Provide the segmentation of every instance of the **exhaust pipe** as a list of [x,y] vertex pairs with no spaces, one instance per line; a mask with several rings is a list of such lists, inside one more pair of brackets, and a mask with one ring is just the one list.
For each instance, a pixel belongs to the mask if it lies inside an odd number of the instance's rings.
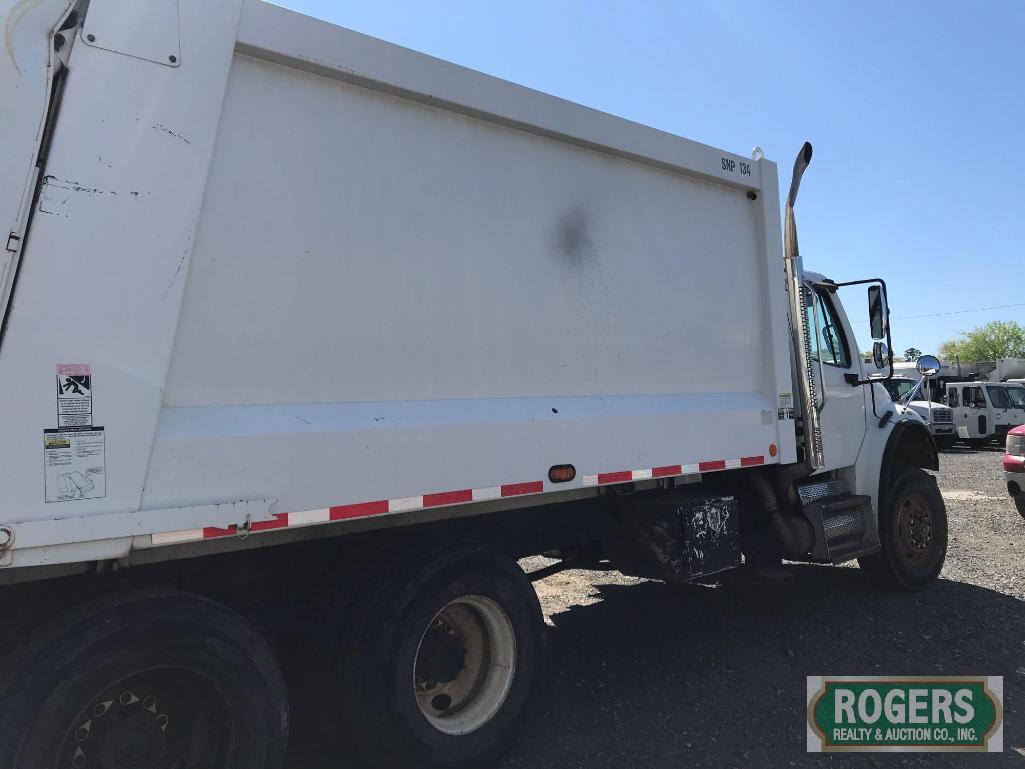
[[794,208],[801,180],[811,161],[813,149],[811,143],[805,142],[795,161],[792,179],[785,210],[784,242],[785,254],[785,271],[789,293],[792,337],[795,356],[801,371],[798,381],[801,411],[804,422],[805,461],[809,474],[824,465],[822,437],[818,406],[819,401],[812,363],[811,333],[807,319],[808,298],[804,284],[803,266],[799,252]]
[[[792,507],[791,502],[787,499],[787,508],[781,509],[779,502],[781,496],[786,500],[788,495],[777,492],[762,474],[755,472],[747,474],[746,478],[750,486],[759,499],[760,505],[783,556],[787,558],[799,558],[810,552],[814,545],[814,530],[811,523],[799,510]],[[791,480],[787,487],[793,490],[793,484]],[[794,466],[805,471],[803,465]]]

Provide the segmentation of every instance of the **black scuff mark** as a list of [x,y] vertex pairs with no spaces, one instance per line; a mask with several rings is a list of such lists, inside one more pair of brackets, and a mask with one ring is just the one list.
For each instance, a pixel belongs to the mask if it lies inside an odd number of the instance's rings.
[[297,415],[296,418],[300,421],[307,425],[312,426],[312,423],[302,417]]
[[[61,207],[66,206],[72,198],[72,193],[76,195],[84,195],[91,198],[96,197],[109,196],[115,199],[120,194],[115,190],[107,190],[82,184],[76,180],[64,179],[51,175],[44,176],[38,207],[39,213],[68,217],[69,213],[63,210],[56,210],[47,204],[57,203]],[[54,197],[53,190],[59,190],[69,194],[59,198]],[[141,193],[133,190],[129,195],[137,198]]]
[[190,140],[181,134],[170,129],[161,123],[155,123],[152,127],[156,130],[158,130],[187,144],[191,144]]
[[178,264],[177,268],[161,298],[161,303],[165,300],[182,270],[184,265],[184,262],[189,253],[192,237],[190,233],[187,238],[187,243]]
[[574,208],[558,220],[556,238],[559,252],[563,254],[571,265],[578,266],[585,262],[592,260],[595,256],[596,246],[589,217],[586,211],[581,208]]

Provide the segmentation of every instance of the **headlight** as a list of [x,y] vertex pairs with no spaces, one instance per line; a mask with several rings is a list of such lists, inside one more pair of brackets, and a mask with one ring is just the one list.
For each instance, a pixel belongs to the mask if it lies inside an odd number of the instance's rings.
[[1006,453],[1010,455],[1019,456],[1025,456],[1025,435],[1008,434],[1006,441]]

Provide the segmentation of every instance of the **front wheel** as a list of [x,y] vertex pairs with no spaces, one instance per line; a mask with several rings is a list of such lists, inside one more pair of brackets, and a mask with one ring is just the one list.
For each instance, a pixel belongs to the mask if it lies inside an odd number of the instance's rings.
[[1017,510],[1022,517],[1025,518],[1025,497],[1015,497],[1014,500]]
[[923,589],[931,584],[938,578],[944,563],[947,545],[947,517],[944,503],[934,478],[920,468],[911,468],[904,472],[892,487],[886,508],[881,510],[879,523],[881,552],[859,560],[860,567],[873,577],[889,586],[911,591]]

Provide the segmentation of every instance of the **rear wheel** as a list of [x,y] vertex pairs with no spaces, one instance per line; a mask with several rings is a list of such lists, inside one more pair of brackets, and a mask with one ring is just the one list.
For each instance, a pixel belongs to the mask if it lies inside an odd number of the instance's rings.
[[310,661],[324,669],[320,691],[310,690],[320,701],[304,703],[304,711],[315,715],[323,753],[351,763],[355,749],[362,765],[374,766],[461,767],[482,765],[493,758],[518,725],[543,668],[545,640],[540,608],[531,584],[514,561],[475,545],[455,545],[388,560],[358,582],[354,596],[351,585],[339,585],[338,597],[318,620],[308,645],[322,649],[324,656]]
[[910,468],[899,477],[893,487],[886,508],[880,511],[880,532],[881,552],[867,558],[858,559],[862,569],[878,580],[890,586],[908,590],[919,590],[933,583],[939,577],[945,558],[947,543],[947,518],[944,502],[933,477],[919,468]]
[[201,597],[169,591],[141,590],[114,594],[81,604],[35,630],[9,659],[3,686],[4,709],[0,717],[0,766],[22,769],[190,769],[235,766],[278,769],[283,761],[287,728],[287,707],[283,682],[269,647],[251,625],[229,609]]
[[1017,510],[1022,517],[1025,518],[1025,497],[1015,497],[1014,500]]

